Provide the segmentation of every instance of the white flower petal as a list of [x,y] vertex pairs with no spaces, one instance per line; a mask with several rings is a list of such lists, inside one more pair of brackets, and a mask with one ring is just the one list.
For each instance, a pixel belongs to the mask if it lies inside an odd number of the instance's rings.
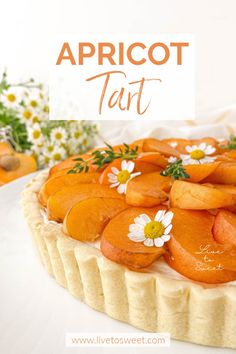
[[112,184],[111,183],[110,188],[113,188],[119,186],[119,182],[117,182]]
[[159,210],[155,216],[154,220],[160,222],[163,218],[166,212],[166,210]]
[[117,192],[120,194],[124,194],[126,191],[126,184],[120,184],[117,189]]
[[134,170],[135,164],[133,161],[128,161],[127,164],[127,171],[130,173]]
[[193,151],[193,147],[188,145],[188,146],[185,147],[185,150],[190,153]]
[[166,227],[164,231],[164,235],[165,235],[169,234],[171,230],[173,225],[172,224],[168,224],[170,225]]
[[151,221],[151,220],[148,215],[144,214],[140,214],[139,216],[134,219],[134,222],[145,226],[147,223]]
[[123,170],[127,170],[127,168],[128,164],[126,160],[123,160],[121,164],[121,169]]
[[129,239],[135,242],[142,242],[147,238],[143,235],[138,235],[134,233],[129,233],[128,236]]
[[207,146],[205,142],[203,142],[199,144],[198,149],[198,150],[202,150],[204,153]]
[[156,247],[162,247],[164,244],[164,239],[163,241],[161,237],[159,237],[154,239],[154,243]]
[[148,247],[150,247],[154,245],[154,243],[153,239],[149,238],[146,238],[144,242],[144,245]]
[[142,232],[143,234],[144,226],[145,225],[138,224],[137,223],[129,225],[129,231],[132,232]]
[[176,148],[178,145],[179,144],[175,141],[171,142],[170,142],[167,144],[174,148]]
[[177,160],[177,158],[172,156],[168,158],[168,163],[175,163]]
[[111,171],[116,175],[118,175],[119,171],[116,167],[112,166],[114,167],[111,167]]
[[140,174],[141,176],[141,172],[135,172],[137,173],[133,173],[130,175],[130,179],[129,180],[134,178],[135,177],[139,176]]
[[174,213],[170,211],[168,211],[165,215],[161,222],[162,222],[165,227],[168,227],[170,224],[174,215]]
[[216,150],[213,146],[209,145],[208,145],[205,150],[205,154],[208,155],[209,155],[213,154]]
[[163,235],[162,237],[161,235],[161,239],[165,242],[169,241],[170,239],[170,235]]

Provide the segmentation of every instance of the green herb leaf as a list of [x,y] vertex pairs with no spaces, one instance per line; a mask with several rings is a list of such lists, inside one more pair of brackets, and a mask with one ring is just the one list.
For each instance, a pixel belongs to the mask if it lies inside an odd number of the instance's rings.
[[235,150],[236,148],[236,137],[235,135],[231,135],[229,140],[228,145],[221,146],[222,150],[223,149]]
[[161,171],[160,175],[161,174],[163,176],[169,176],[173,178],[175,180],[179,179],[183,179],[190,178],[190,177],[186,172],[182,164],[182,160],[180,159],[175,162],[171,163],[168,164],[165,170]]
[[127,144],[123,143],[123,147],[119,149],[119,152],[115,152],[112,146],[106,143],[104,144],[108,147],[103,150],[97,150],[93,151],[90,158],[85,160],[81,158],[76,158],[75,161],[77,162],[74,166],[68,173],[75,173],[88,172],[89,170],[89,163],[90,163],[95,166],[99,169],[108,164],[119,158],[128,160],[132,160],[138,157],[138,145],[133,148],[132,148]]

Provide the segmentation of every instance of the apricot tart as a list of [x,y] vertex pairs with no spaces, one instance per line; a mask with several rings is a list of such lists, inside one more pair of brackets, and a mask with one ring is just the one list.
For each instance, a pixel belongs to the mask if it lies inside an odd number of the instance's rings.
[[106,313],[111,317],[131,324],[146,331],[170,332],[172,338],[207,345],[236,348],[236,181],[236,151],[233,143],[235,138],[220,142],[213,138],[204,138],[199,140],[173,139],[160,140],[151,138],[134,141],[131,145],[108,146],[65,160],[47,171],[40,172],[24,189],[22,197],[22,207],[43,263],[50,274],[73,295],[95,309]]

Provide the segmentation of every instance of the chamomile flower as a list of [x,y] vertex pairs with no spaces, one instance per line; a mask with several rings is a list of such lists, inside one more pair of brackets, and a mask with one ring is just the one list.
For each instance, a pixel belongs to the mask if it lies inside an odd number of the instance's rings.
[[67,137],[67,133],[65,129],[61,127],[57,127],[52,130],[50,136],[51,141],[57,144],[58,145],[65,143],[66,143]]
[[6,108],[17,109],[19,106],[20,101],[21,103],[21,96],[18,90],[17,90],[12,87],[8,88],[10,89],[4,90],[0,96],[0,100]]
[[185,154],[181,155],[182,163],[183,165],[200,164],[206,164],[214,162],[216,158],[215,156],[208,156],[213,154],[216,150],[212,145],[207,145],[204,141],[202,144],[190,146],[186,146],[186,151],[190,154]]
[[138,242],[143,242],[145,246],[149,247],[154,246],[159,247],[163,247],[164,243],[170,240],[170,232],[172,228],[172,224],[171,224],[174,214],[170,211],[166,212],[166,210],[159,210],[155,216],[154,221],[146,214],[141,214],[134,219],[134,223],[129,226],[129,230],[128,237],[131,241]]
[[[31,108],[25,107],[21,107],[20,109],[21,117],[22,121],[28,125],[28,124],[32,124],[32,122],[33,112]],[[39,122],[34,122],[37,123]]]
[[44,137],[39,124],[34,124],[33,126],[28,129],[29,135],[29,139],[33,144],[37,146],[42,145],[44,138]]
[[56,163],[62,160],[66,157],[66,150],[62,147],[55,147],[55,148],[52,153],[51,156],[50,156],[53,163]]
[[129,161],[123,160],[121,164],[121,170],[118,170],[115,166],[111,167],[111,169],[112,173],[109,173],[108,176],[109,182],[111,183],[110,187],[113,188],[118,187],[116,191],[120,194],[125,194],[129,180],[141,174],[141,172],[132,173],[135,167],[135,163],[133,161]]
[[52,161],[51,157],[47,155],[44,153],[43,153],[39,155],[38,158],[38,163],[40,168],[45,168],[43,167],[49,166],[49,167],[53,164]]

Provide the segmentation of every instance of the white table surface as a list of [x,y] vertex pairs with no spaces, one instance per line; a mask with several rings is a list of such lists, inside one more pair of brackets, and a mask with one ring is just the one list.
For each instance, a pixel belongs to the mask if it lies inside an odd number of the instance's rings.
[[150,353],[168,353],[183,354],[187,353],[196,354],[232,354],[235,350],[225,349],[219,349],[180,342],[172,340],[170,347],[162,348],[103,348],[65,348],[65,332],[140,332],[142,332],[130,326],[112,319],[101,313],[97,312],[75,299],[63,288],[58,285],[46,272],[41,264],[22,216],[19,203],[20,195],[24,185],[33,175],[28,175],[0,188],[0,354],[34,354],[103,353],[115,354],[125,350],[125,353]]

